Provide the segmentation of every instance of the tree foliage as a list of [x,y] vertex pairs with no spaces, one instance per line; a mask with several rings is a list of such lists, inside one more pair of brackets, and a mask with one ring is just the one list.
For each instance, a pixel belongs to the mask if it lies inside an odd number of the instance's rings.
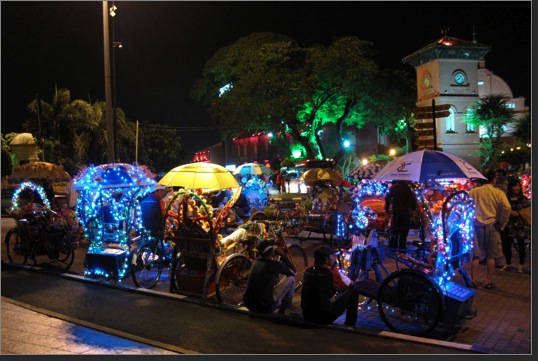
[[[294,142],[300,143],[306,151],[305,157],[321,159],[331,157],[337,160],[345,154],[342,143],[344,127],[360,128],[367,122],[373,122],[386,131],[394,127],[397,121],[402,118],[404,108],[408,108],[410,114],[417,92],[406,82],[398,82],[405,77],[397,73],[382,73],[373,59],[374,51],[372,44],[354,37],[337,38],[328,46],[321,45],[301,46],[289,37],[271,33],[254,33],[240,39],[236,42],[217,51],[205,65],[202,77],[195,83],[191,96],[209,106],[212,121],[219,127],[224,138],[229,139],[243,129],[272,132],[275,136],[275,144],[284,139],[286,133],[292,136]],[[334,139],[323,139],[320,130],[329,128]],[[225,85],[229,86],[225,92],[220,91]],[[409,99],[414,101],[409,107]],[[380,77],[387,81],[379,81]],[[290,156],[289,152],[283,156]]]
[[[107,164],[107,142],[106,103],[98,101],[92,104],[80,99],[72,100],[69,89],[60,89],[55,92],[51,104],[37,97],[28,106],[31,117],[23,123],[24,130],[35,135],[38,141],[38,151],[42,160],[57,164],[62,164],[68,172],[72,173],[77,171],[89,164]],[[139,158],[139,163],[146,162],[152,171],[160,172],[168,170],[180,163],[185,154],[177,137],[167,138],[167,133],[160,131],[151,132],[140,132],[139,150],[143,155]],[[122,109],[116,107],[114,120],[115,132],[115,153],[118,162],[133,163],[136,159],[136,124],[127,118]]]
[[481,140],[480,149],[480,154],[483,158],[481,168],[486,169],[498,163],[501,152],[501,146],[503,142],[502,137],[508,124],[512,122],[515,115],[514,111],[506,106],[510,98],[503,94],[489,94],[480,99],[477,103],[471,105],[471,111],[463,119],[464,122],[471,124],[476,128],[482,128],[485,134]]

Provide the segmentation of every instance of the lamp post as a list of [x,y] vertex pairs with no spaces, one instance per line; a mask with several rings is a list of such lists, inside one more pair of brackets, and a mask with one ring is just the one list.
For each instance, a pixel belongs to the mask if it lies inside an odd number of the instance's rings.
[[108,10],[108,1],[104,0],[103,3],[103,29],[104,51],[104,60],[105,82],[106,119],[107,141],[107,159],[108,163],[113,163],[115,159],[115,155],[114,151],[115,147],[114,127],[112,105],[112,98],[110,71],[110,41],[109,37]]

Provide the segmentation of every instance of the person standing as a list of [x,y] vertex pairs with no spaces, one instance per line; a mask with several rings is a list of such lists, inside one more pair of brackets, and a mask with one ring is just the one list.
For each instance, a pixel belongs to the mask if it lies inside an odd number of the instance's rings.
[[519,254],[519,260],[518,273],[523,273],[523,267],[525,263],[526,254],[525,249],[525,241],[530,235],[523,230],[519,232],[515,229],[516,223],[521,216],[527,224],[530,224],[531,206],[530,200],[524,195],[523,195],[521,182],[518,179],[514,178],[508,181],[507,190],[506,194],[511,207],[511,212],[509,221],[502,235],[502,248],[506,263],[500,270],[505,271],[510,270],[512,267],[511,263],[512,255],[512,242],[515,237],[517,243]]
[[471,287],[476,288],[476,276],[480,260],[486,258],[486,280],[484,288],[491,289],[495,287],[493,280],[496,260],[503,256],[502,251],[501,233],[507,225],[510,215],[511,207],[505,193],[500,189],[494,187],[492,183],[495,177],[495,171],[488,171],[484,174],[487,180],[477,179],[477,186],[468,192],[470,198],[474,199],[475,209],[473,247],[471,266]]
[[495,170],[495,177],[493,183],[494,187],[502,190],[505,192],[507,191],[508,183],[507,178],[506,180],[507,175],[506,170],[502,168],[499,168]]
[[164,230],[165,224],[164,220],[165,204],[163,199],[168,193],[168,189],[163,185],[157,183],[152,187],[152,192],[145,196],[140,203],[142,225],[149,232],[152,237],[159,238],[164,238]]
[[[284,252],[278,247],[273,239],[264,239],[257,246],[259,257],[253,262],[247,282],[247,287],[243,298],[245,306],[251,311],[263,313],[271,313],[279,308],[278,313],[284,314],[286,309],[292,302],[295,292],[295,279],[296,269]],[[279,275],[283,276],[279,281]]]
[[387,215],[391,220],[391,236],[389,242],[390,247],[405,250],[411,222],[412,212],[417,210],[417,199],[416,195],[409,185],[407,181],[394,181],[388,191],[385,197],[385,211]]
[[333,322],[346,310],[345,325],[353,326],[356,324],[359,293],[351,280],[342,278],[340,273],[334,265],[336,261],[336,253],[331,247],[323,245],[317,248],[314,252],[314,265],[305,269],[301,295],[301,308],[304,319],[310,322],[321,324],[329,324]]

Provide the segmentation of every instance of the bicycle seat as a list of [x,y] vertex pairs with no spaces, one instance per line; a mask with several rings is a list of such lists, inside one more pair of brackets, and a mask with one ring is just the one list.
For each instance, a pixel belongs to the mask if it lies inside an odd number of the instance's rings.
[[245,239],[241,239],[239,242],[245,247],[252,246],[256,246],[258,241],[258,238],[254,236],[252,236],[250,237]]

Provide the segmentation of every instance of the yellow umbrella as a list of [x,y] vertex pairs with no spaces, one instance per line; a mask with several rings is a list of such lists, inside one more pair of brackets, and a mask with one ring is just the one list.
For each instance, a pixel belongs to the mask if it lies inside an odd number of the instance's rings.
[[312,185],[319,181],[335,181],[343,179],[341,174],[338,170],[331,168],[314,168],[304,172],[299,178],[299,180],[304,181],[308,185]]
[[245,163],[247,164],[243,164],[236,168],[233,172],[234,175],[260,175],[264,174],[265,175],[269,175],[273,173],[271,169],[266,166],[262,164],[252,163]]
[[200,162],[196,163],[185,164],[174,168],[167,173],[158,183],[168,187],[172,186],[183,187],[190,189],[202,189],[207,188],[218,189],[235,188],[239,187],[238,183],[229,170],[217,164]]

